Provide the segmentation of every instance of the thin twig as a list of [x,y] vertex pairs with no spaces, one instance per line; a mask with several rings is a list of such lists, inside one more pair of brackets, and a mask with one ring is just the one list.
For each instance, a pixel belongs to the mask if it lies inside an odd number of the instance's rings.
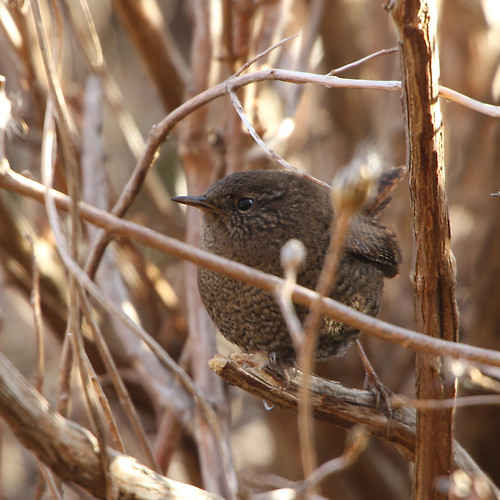
[[355,426],[348,431],[346,438],[346,447],[342,455],[326,462],[317,468],[304,482],[304,491],[320,483],[333,473],[337,473],[350,467],[356,462],[361,454],[365,449],[368,443],[368,433],[365,427],[361,426]]
[[[311,67],[314,63],[313,49],[321,37],[319,34],[322,30],[321,25],[323,24],[329,0],[313,0],[309,2],[307,17],[303,21],[301,29],[301,38],[297,42],[296,50],[289,50],[289,56],[293,53],[293,58],[292,69],[300,71],[310,71]],[[299,122],[303,120],[297,116],[300,103],[305,91],[305,87],[296,86],[292,86],[289,91],[283,93],[282,97],[283,117],[288,117],[295,121],[297,117]]]
[[6,157],[5,141],[8,129],[8,125],[12,118],[11,113],[12,109],[12,105],[11,101],[7,97],[5,85],[6,81],[4,76],[0,74],[0,160],[4,160]]
[[234,73],[233,77],[236,77],[242,74],[243,72],[257,61],[261,59],[268,54],[277,48],[283,45],[289,41],[299,36],[299,34],[295,34],[282,40],[271,46],[262,52],[257,55],[253,58],[245,63],[239,70]]
[[[101,385],[98,377],[84,349],[82,349],[82,359],[85,363],[84,372],[85,370],[85,381],[92,389],[96,402],[99,402],[99,405],[111,436],[114,448],[123,453],[125,449],[123,443],[116,421],[111,410],[111,408]],[[78,348],[82,348],[83,344],[81,341],[78,341]],[[97,425],[102,425],[100,418]],[[106,432],[103,432],[103,436],[105,436]],[[102,426],[104,431],[105,431],[104,426]],[[98,414],[96,411],[96,417]]]
[[483,114],[496,118],[500,118],[500,106],[481,102],[447,87],[439,85],[439,97],[449,100]]
[[37,459],[37,464],[40,471],[44,480],[48,487],[51,495],[54,500],[63,500],[63,498],[57,487],[53,474],[49,467],[44,463]]
[[285,168],[295,173],[324,187],[330,187],[329,185],[292,165],[265,144],[258,134],[253,126],[248,119],[236,94],[231,88],[232,79],[226,80],[227,92],[234,107],[248,131],[257,144],[261,147],[268,156],[276,161]]
[[[135,333],[154,353],[162,363],[176,374],[184,387],[192,395],[202,411],[204,416],[216,435],[217,441],[224,464],[224,472],[232,471],[230,454],[220,428],[214,411],[200,390],[187,375],[151,336],[125,314],[106,296],[100,290],[70,256],[60,230],[57,219],[56,206],[52,189],[46,188],[45,193],[47,204],[47,209],[62,260],[70,273],[106,310],[115,315],[118,319]],[[228,477],[228,484],[232,484],[234,478]]]
[[[161,472],[159,467],[156,461],[144,429],[140,421],[139,417],[130,397],[129,393],[123,381],[103,336],[92,314],[91,308],[83,289],[81,289],[80,297],[82,310],[93,335],[94,340],[104,364],[119,398],[121,404],[126,414],[137,437],[141,447],[146,456],[149,466],[157,472]],[[117,451],[124,451],[123,445]]]
[[[312,419],[310,412],[308,370],[303,368],[304,358],[308,356],[307,335],[295,312],[292,300],[292,291],[297,282],[297,272],[305,257],[305,249],[302,243],[292,240],[286,243],[281,250],[281,261],[285,277],[285,285],[276,289],[275,295],[288,328],[300,366],[304,371],[303,384],[298,406],[298,427],[302,466],[305,478],[310,476],[316,467],[316,457],[314,445],[314,435]],[[313,495],[315,491],[308,491],[308,494]],[[314,351],[314,346],[310,349]]]
[[233,89],[231,83],[233,79],[239,76],[244,70],[263,57],[278,47],[298,36],[297,34],[290,37],[286,38],[275,44],[259,54],[240,68],[236,73],[227,79],[225,83],[227,92],[234,107],[241,120],[254,140],[268,156],[276,161],[282,166],[287,169],[324,187],[331,187],[322,181],[303,171],[292,165],[265,144],[247,117],[242,105],[236,93]]
[[444,399],[416,399],[407,397],[403,395],[395,395],[390,397],[391,406],[395,409],[401,407],[409,407],[420,410],[437,410],[447,408],[452,408],[487,405],[500,405],[500,395],[486,394],[488,395],[475,395]]
[[287,275],[285,270],[285,282],[283,286],[278,286],[275,291],[274,295],[277,301],[291,337],[295,352],[299,353],[302,348],[305,336],[302,326],[296,314],[293,304],[292,297],[293,289],[296,284],[296,280]]
[[64,416],[68,415],[69,410],[71,403],[71,372],[73,364],[73,355],[69,339],[68,332],[66,332],[63,340],[61,354],[59,364],[59,381],[57,391],[57,401],[56,408],[59,413]]
[[306,476],[311,475],[316,467],[316,460],[313,447],[314,437],[313,423],[310,400],[310,376],[314,368],[314,354],[317,343],[318,328],[323,318],[321,301],[323,297],[327,296],[336,275],[345,241],[350,224],[352,213],[342,210],[336,214],[335,229],[331,234],[329,246],[325,258],[323,267],[316,288],[317,295],[315,300],[311,303],[308,314],[304,322],[305,341],[298,359],[299,365],[304,373],[303,383],[300,388],[300,394],[298,410],[299,436],[301,445],[306,451],[307,460],[303,465]]
[[280,480],[288,485],[286,487],[250,496],[251,500],[272,500],[278,498],[286,498],[291,500],[302,499],[307,494],[307,498],[313,498],[317,497],[309,492],[330,476],[345,470],[355,464],[357,460],[366,447],[368,442],[368,433],[365,427],[361,426],[354,426],[347,432],[346,443],[346,447],[342,455],[326,462],[313,471],[313,473],[303,481],[295,482],[289,481],[285,479],[274,477],[274,481]]
[[387,49],[383,49],[362,58],[358,60],[335,69],[326,74],[326,76],[335,76],[347,70],[360,65],[370,60],[380,56],[400,51],[398,47],[394,47]]
[[161,471],[168,471],[169,466],[173,456],[183,435],[183,429],[181,423],[173,411],[166,407],[165,410],[159,419],[157,426],[155,440],[155,459],[158,463]]

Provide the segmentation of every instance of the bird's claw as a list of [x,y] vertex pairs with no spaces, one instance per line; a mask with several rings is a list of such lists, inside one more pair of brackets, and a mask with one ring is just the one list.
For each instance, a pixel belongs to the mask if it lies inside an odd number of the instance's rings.
[[266,367],[281,378],[283,378],[286,382],[288,386],[291,380],[296,377],[297,369],[297,364],[295,359],[291,358],[279,358],[274,351],[269,353],[267,362]]
[[378,377],[375,372],[366,372],[365,380],[364,385],[364,389],[372,392],[375,398],[375,402],[376,408],[379,408],[380,403],[381,399],[384,402],[385,412],[388,418],[389,422],[392,420],[393,412],[391,404],[391,397],[393,393],[389,388],[382,383]]

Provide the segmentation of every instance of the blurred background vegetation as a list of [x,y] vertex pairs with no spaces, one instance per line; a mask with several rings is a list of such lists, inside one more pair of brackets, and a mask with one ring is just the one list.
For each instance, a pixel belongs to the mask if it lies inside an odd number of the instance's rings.
[[[128,180],[153,125],[191,96],[226,79],[250,58],[287,36],[301,34],[256,64],[323,74],[379,50],[396,46],[394,29],[380,2],[369,0],[237,0],[89,1],[88,18],[81,2],[70,0],[42,3],[44,21],[55,44],[62,47],[59,70],[64,96],[73,120],[83,196],[104,208],[111,208]],[[489,195],[500,188],[500,122],[453,103],[442,102],[446,145],[445,159],[453,248],[457,263],[461,342],[500,350],[500,200]],[[363,146],[374,146],[388,165],[405,165],[405,141],[400,93],[266,82],[247,86],[239,95],[254,126],[270,146],[291,163],[328,182]],[[30,380],[36,373],[36,347],[31,304],[31,249],[25,235],[34,238],[42,277],[42,302],[46,350],[45,397],[55,403],[61,371],[59,367],[67,316],[67,281],[43,208],[32,200],[3,191],[0,195],[0,348]],[[185,238],[185,214],[168,199],[196,188],[199,195],[209,183],[231,171],[252,168],[276,168],[244,130],[227,97],[211,102],[195,119],[195,130],[174,129],[126,218],[174,237]],[[195,372],[197,342],[189,342],[188,304],[193,283],[187,284],[180,261],[119,239],[111,246],[113,276],[119,276],[120,285],[108,284],[109,295],[120,288],[117,298],[182,366]],[[12,169],[39,180],[47,85],[29,2],[1,0],[0,7],[0,74],[6,77],[6,93],[14,105],[5,153]],[[500,94],[500,11],[497,0],[442,0],[439,4],[439,40],[442,84],[484,102],[498,103]],[[236,389],[224,388],[231,410],[231,437],[236,467],[241,483],[258,492],[272,473],[295,481],[301,477],[295,414],[276,408],[267,412],[261,401]],[[168,427],[162,427],[165,409],[145,386],[111,319],[102,313],[101,322],[149,437],[167,476],[203,487],[195,426],[189,412],[177,413]],[[374,440],[353,468],[330,478],[323,487],[326,498],[373,499],[408,499],[411,487],[411,467],[392,447]],[[410,279],[412,256],[412,223],[406,178],[382,216],[397,232],[404,256],[400,277],[387,283],[380,318],[413,329],[413,297]],[[457,439],[496,483],[500,482],[498,455],[500,409],[496,405],[457,409]],[[1,484],[3,499],[32,498],[37,484],[35,461],[3,426],[1,430]],[[412,396],[414,383],[413,352],[366,336],[362,341],[380,378],[392,391]],[[83,170],[85,119],[94,86],[102,89],[102,155],[89,173]],[[350,387],[362,387],[364,370],[353,348],[343,357],[319,364],[316,372]],[[399,80],[399,55],[393,52],[341,73],[343,77],[388,80]],[[88,341],[89,355],[115,411],[128,452],[143,459],[93,345]],[[346,430],[317,422],[317,446],[320,463],[342,453]],[[88,426],[84,405],[75,376],[69,418]],[[60,160],[56,167],[55,188],[67,192],[67,171]],[[93,232],[86,227],[81,240],[81,258],[84,263]],[[227,352],[235,349],[218,339],[220,349]],[[461,395],[477,390],[464,386]],[[67,498],[83,494],[67,491]],[[94,22],[98,39],[91,37]]]

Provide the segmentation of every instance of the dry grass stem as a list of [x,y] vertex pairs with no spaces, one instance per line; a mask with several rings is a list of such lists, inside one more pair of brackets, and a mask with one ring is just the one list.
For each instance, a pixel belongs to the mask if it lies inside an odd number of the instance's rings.
[[[225,464],[230,464],[230,455],[221,432],[216,416],[211,406],[199,389],[185,372],[172,359],[152,337],[126,315],[102,293],[64,249],[67,247],[62,235],[58,228],[56,206],[53,196],[53,191],[47,187],[45,193],[48,213],[57,242],[59,251],[67,269],[90,294],[104,307],[141,338],[162,362],[178,376],[183,385],[194,398],[217,437],[217,441]],[[49,170],[46,174],[50,180],[50,166],[46,166]],[[229,465],[223,470],[232,470]],[[79,348],[77,354],[83,352]],[[107,449],[101,445],[102,450]],[[82,369],[86,366],[82,363]],[[228,482],[232,480],[228,478]]]
[[[81,384],[93,426],[99,446],[99,459],[105,479],[106,491],[106,498],[111,500],[113,496],[113,486],[109,470],[110,464],[106,444],[106,432],[97,403],[99,401],[112,434],[115,438],[115,445],[121,446],[121,442],[115,421],[91,363],[88,358],[83,346],[83,338],[77,313],[78,309],[77,289],[79,285],[71,275],[69,283],[71,304],[68,321],[68,337],[72,344],[74,357],[81,380]],[[53,153],[56,139],[53,102],[50,96],[47,103],[42,145],[42,178],[46,187],[45,204],[50,226],[57,242],[59,254],[63,260],[72,260],[76,252],[76,239],[78,220],[74,220],[76,213],[76,199],[72,198],[71,206],[72,224],[70,237],[72,257],[67,248],[65,238],[58,219],[56,208],[50,193],[53,180],[53,167],[55,160]]]
[[32,267],[33,277],[33,285],[31,299],[35,329],[36,339],[37,365],[37,373],[35,383],[35,388],[43,395],[43,390],[45,367],[44,331],[40,301],[40,272],[37,264],[36,249],[32,239],[30,237],[29,240],[33,250],[33,263]]

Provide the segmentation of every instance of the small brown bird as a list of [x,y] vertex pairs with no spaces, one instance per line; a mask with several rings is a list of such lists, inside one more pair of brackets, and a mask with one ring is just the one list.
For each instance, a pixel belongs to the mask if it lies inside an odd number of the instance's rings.
[[[203,213],[202,221],[201,248],[277,276],[284,276],[280,261],[280,252],[283,245],[292,238],[302,241],[307,250],[307,257],[297,278],[299,284],[312,289],[316,287],[328,246],[334,213],[329,190],[292,172],[255,170],[234,173],[212,184],[202,196],[178,196],[171,200],[201,209]],[[200,267],[198,274],[198,285],[202,300],[210,316],[219,330],[228,340],[249,352],[274,353],[277,359],[286,360],[295,358],[294,348],[279,306],[271,293]],[[373,317],[379,312],[384,277],[397,276],[401,256],[395,233],[372,215],[378,213],[388,202],[388,196],[383,196],[386,185],[383,175],[379,184],[380,203],[354,215],[334,284],[330,293],[330,297]],[[339,353],[359,334],[358,330],[325,317],[320,330],[316,354],[316,359],[324,359]],[[302,322],[309,310],[305,307],[296,304],[297,315]],[[386,180],[395,176],[385,174]]]

